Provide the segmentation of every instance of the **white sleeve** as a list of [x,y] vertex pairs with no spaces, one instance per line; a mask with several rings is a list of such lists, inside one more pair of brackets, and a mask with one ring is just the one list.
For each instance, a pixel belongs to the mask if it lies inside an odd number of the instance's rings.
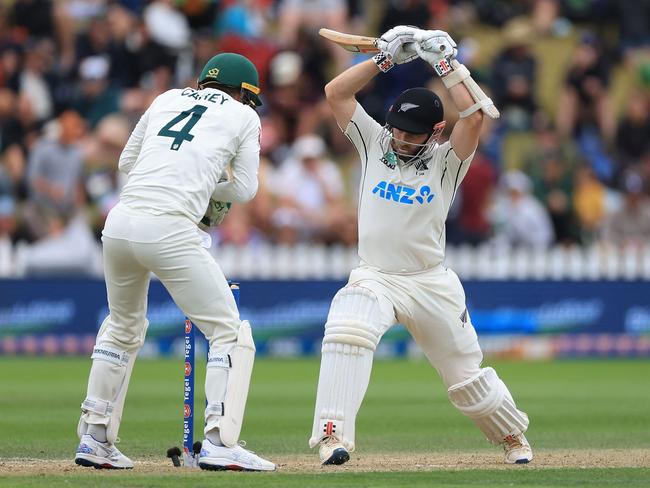
[[149,108],[142,116],[136,125],[127,142],[119,158],[118,169],[125,174],[128,175],[133,168],[136,162],[140,152],[147,127],[149,118]]
[[441,177],[441,182],[443,186],[449,189],[453,199],[455,193],[469,170],[470,164],[476,152],[474,152],[464,160],[460,160],[453,149],[450,142],[447,141],[436,149],[442,156],[442,163],[439,167],[443,168],[443,173]]
[[381,125],[369,116],[362,106],[357,102],[356,108],[354,113],[344,132],[344,133],[354,145],[360,155],[362,164],[367,164],[368,152],[371,144],[374,144],[382,129]]
[[231,163],[232,171],[232,178],[228,181],[217,183],[212,195],[213,200],[228,202],[246,202],[251,200],[257,192],[258,186],[259,157],[260,153],[260,137],[261,125],[259,117],[255,116],[254,120],[249,123],[242,136],[240,145],[234,158]]

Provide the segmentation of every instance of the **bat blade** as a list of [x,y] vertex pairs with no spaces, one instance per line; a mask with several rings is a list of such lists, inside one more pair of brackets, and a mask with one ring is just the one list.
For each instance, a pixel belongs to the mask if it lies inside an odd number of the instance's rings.
[[380,50],[376,47],[376,38],[371,37],[348,34],[325,28],[321,28],[319,31],[319,35],[337,44],[350,52],[363,53],[375,53]]

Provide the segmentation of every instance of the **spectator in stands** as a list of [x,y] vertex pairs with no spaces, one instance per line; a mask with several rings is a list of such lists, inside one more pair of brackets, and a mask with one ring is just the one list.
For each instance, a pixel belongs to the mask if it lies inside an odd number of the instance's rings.
[[121,152],[127,141],[131,131],[131,127],[124,115],[114,114],[103,118],[90,136],[85,139],[83,149],[85,166],[84,171],[84,188],[93,212],[88,212],[88,218],[95,234],[99,238],[109,211],[118,201],[122,180],[116,166]]
[[619,124],[617,132],[616,144],[619,161],[622,165],[621,170],[621,174],[628,166],[638,164],[644,154],[650,150],[650,97],[638,91],[630,94],[627,102],[625,114]]
[[623,177],[622,183],[623,203],[622,208],[608,216],[604,224],[602,237],[605,242],[612,244],[625,246],[642,247],[650,243],[650,201],[648,196],[645,192],[645,183],[640,174],[634,171],[627,171]]
[[253,226],[251,220],[250,211],[245,205],[233,205],[222,223],[218,226],[209,230],[213,237],[213,245],[225,245],[244,246],[258,244],[266,240],[266,236]]
[[43,136],[36,144],[29,157],[28,176],[29,199],[31,204],[27,211],[27,222],[33,235],[37,239],[43,237],[47,231],[47,227],[43,221],[44,209],[51,213],[67,218],[75,213],[78,203],[81,177],[83,166],[82,152],[80,146],[80,141],[85,132],[85,123],[78,113],[73,111],[66,111],[61,114],[57,120],[58,124],[58,136],[54,139]]
[[49,119],[54,112],[54,101],[51,90],[53,82],[50,70],[54,61],[54,47],[51,41],[46,39],[35,41],[31,41],[26,45],[23,68],[19,76],[19,93],[28,97],[32,105],[36,118],[41,121]]
[[279,14],[279,23],[281,40],[286,47],[296,46],[300,29],[306,28],[311,31],[317,31],[319,27],[325,26],[342,32],[346,32],[348,8],[345,0],[280,0],[278,8]]
[[142,40],[140,33],[136,27],[138,23],[135,17],[129,10],[118,4],[113,4],[108,7],[106,17],[111,39],[110,43],[111,69],[109,76],[112,83],[118,87],[136,87],[140,77],[138,53]]
[[116,88],[111,86],[108,77],[110,66],[109,60],[106,56],[100,55],[95,55],[86,58],[81,61],[79,68],[79,90],[74,99],[72,105],[75,110],[85,119],[86,119],[91,127],[95,127],[104,116],[119,111],[119,92]]
[[464,2],[468,4],[473,4],[479,18],[487,24],[499,27],[501,27],[513,18],[529,13],[530,6],[530,2],[523,1],[501,0],[488,0],[490,1],[468,2]]
[[458,229],[460,241],[475,245],[480,244],[488,239],[491,233],[491,225],[488,214],[491,201],[496,182],[496,172],[492,164],[483,153],[478,152],[473,159],[467,174],[461,184],[460,191],[462,197],[460,203],[461,207],[458,219]]
[[15,202],[12,196],[3,190],[2,174],[0,172],[0,245],[4,244],[8,244],[12,242],[12,238],[15,228]]
[[44,121],[39,121],[34,110],[31,98],[25,93],[21,93],[18,97],[16,108],[16,119],[18,124],[16,133],[21,145],[25,151],[31,150],[39,135]]
[[278,231],[278,241],[286,243],[294,242],[299,239],[325,239],[330,236],[335,214],[341,211],[341,203],[343,183],[339,169],[334,162],[325,158],[325,143],[320,137],[312,134],[303,136],[297,139],[293,146],[291,158],[285,161],[277,173],[274,188],[279,194],[280,203],[273,216],[274,223]]
[[579,149],[586,160],[590,162],[598,178],[602,181],[609,182],[614,178],[616,169],[614,163],[605,151],[605,147],[614,142],[616,127],[615,114],[608,91],[609,83],[610,67],[601,44],[593,33],[588,32],[583,35],[569,66],[567,78],[558,99],[557,120],[557,129],[563,137],[576,136]]
[[6,45],[0,46],[0,86],[4,86],[11,90],[12,92],[17,93],[20,85],[20,74],[23,61],[22,50],[17,44],[11,43],[7,43]]
[[573,199],[573,204],[579,225],[580,239],[583,244],[590,244],[595,240],[600,230],[605,214],[606,188],[595,176],[591,168],[587,165],[583,165],[576,171]]
[[629,51],[647,49],[650,44],[650,8],[650,0],[637,0],[633,2],[620,1],[618,2],[612,2],[616,8],[619,30],[619,49],[626,55]]
[[3,165],[0,165],[0,241],[11,238],[15,228],[14,216],[15,210],[15,203],[13,183],[12,179],[8,172]]
[[501,193],[497,198],[493,211],[493,219],[495,230],[494,242],[498,245],[505,245],[513,247],[529,247],[537,249],[545,249],[553,243],[554,237],[552,222],[545,208],[531,193],[531,183],[528,177],[520,171],[509,171],[503,175],[501,182]]
[[0,153],[10,146],[21,142],[21,132],[19,123],[15,116],[17,102],[17,98],[13,92],[6,88],[0,88]]
[[573,191],[575,169],[577,165],[578,157],[572,143],[561,139],[546,117],[538,116],[535,120],[534,143],[525,157],[523,168],[526,173],[531,179],[533,186],[533,193],[538,200],[544,204],[550,215],[553,225],[556,241],[567,244],[576,242],[579,236],[574,214],[572,197]]
[[537,66],[536,60],[530,51],[529,47],[534,40],[534,30],[529,21],[523,18],[517,18],[508,22],[503,31],[505,47],[496,57],[492,66],[492,72],[491,89],[495,103],[501,112],[504,121],[508,128],[518,130],[529,130],[532,124],[533,117],[537,109],[537,103],[535,98],[536,86],[535,82]]
[[101,249],[98,243],[94,238],[87,223],[81,214],[77,214],[69,220],[47,209],[42,213],[42,219],[45,224],[44,233],[40,240],[28,246],[25,251],[24,260],[25,272],[29,275],[90,275],[97,274],[97,264],[101,262]]
[[[301,127],[308,111],[305,91],[309,90],[303,75],[303,64],[302,59],[295,51],[283,51],[275,56],[270,63],[268,104],[270,111],[266,119],[271,122],[276,136],[276,149],[288,150],[293,141],[304,131]],[[275,150],[271,157],[275,163],[279,163]],[[285,154],[281,154],[279,159],[284,159]]]
[[0,153],[0,172],[3,172],[11,188],[11,192],[17,203],[19,203],[26,198],[27,194],[26,179],[25,170],[26,172],[26,164],[25,155],[21,147],[17,144],[13,144],[6,149],[3,153]]
[[54,19],[54,2],[51,0],[16,0],[10,12],[10,17],[14,26],[21,27],[32,36],[43,38],[47,37],[52,38],[56,35],[56,29]]
[[143,12],[143,19],[151,40],[160,45],[170,50],[170,53],[179,51],[189,46],[191,34],[188,19],[179,10],[175,8],[174,1],[170,0],[153,0],[147,4]]

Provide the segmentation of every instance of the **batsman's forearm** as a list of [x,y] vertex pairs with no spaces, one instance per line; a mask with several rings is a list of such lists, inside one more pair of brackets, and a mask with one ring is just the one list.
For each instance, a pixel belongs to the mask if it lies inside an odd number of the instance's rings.
[[[458,111],[462,112],[476,103],[467,88],[463,83],[459,83],[448,89],[448,91]],[[483,116],[481,111],[478,110],[464,119],[473,119],[478,123],[482,122]]]
[[328,99],[345,99],[354,98],[355,94],[359,91],[380,72],[377,66],[372,59],[370,59],[351,67],[336,77],[325,86],[325,92]]

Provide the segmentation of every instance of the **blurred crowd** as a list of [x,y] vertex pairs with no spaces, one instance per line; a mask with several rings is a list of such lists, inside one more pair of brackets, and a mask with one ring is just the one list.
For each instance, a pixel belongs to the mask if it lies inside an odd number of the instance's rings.
[[[117,169],[117,160],[135,122],[157,95],[173,87],[194,86],[202,64],[219,51],[246,54],[259,68],[263,90],[260,189],[253,203],[233,206],[222,226],[213,230],[214,245],[311,242],[351,245],[356,244],[356,205],[359,170],[356,153],[336,125],[323,97],[323,85],[337,73],[367,56],[355,56],[317,37],[318,27],[374,36],[399,23],[448,30],[459,44],[459,57],[491,95],[503,117],[487,122],[478,152],[451,210],[448,225],[448,242],[544,248],[555,244],[574,245],[601,241],[633,246],[650,243],[650,0],[473,0],[121,0],[0,0],[0,241],[24,242],[45,261],[96,247],[106,215],[118,199],[123,180]],[[406,87],[429,86],[442,96],[450,129],[458,115],[430,66],[418,60],[376,78],[357,98],[380,124],[392,99]]]

